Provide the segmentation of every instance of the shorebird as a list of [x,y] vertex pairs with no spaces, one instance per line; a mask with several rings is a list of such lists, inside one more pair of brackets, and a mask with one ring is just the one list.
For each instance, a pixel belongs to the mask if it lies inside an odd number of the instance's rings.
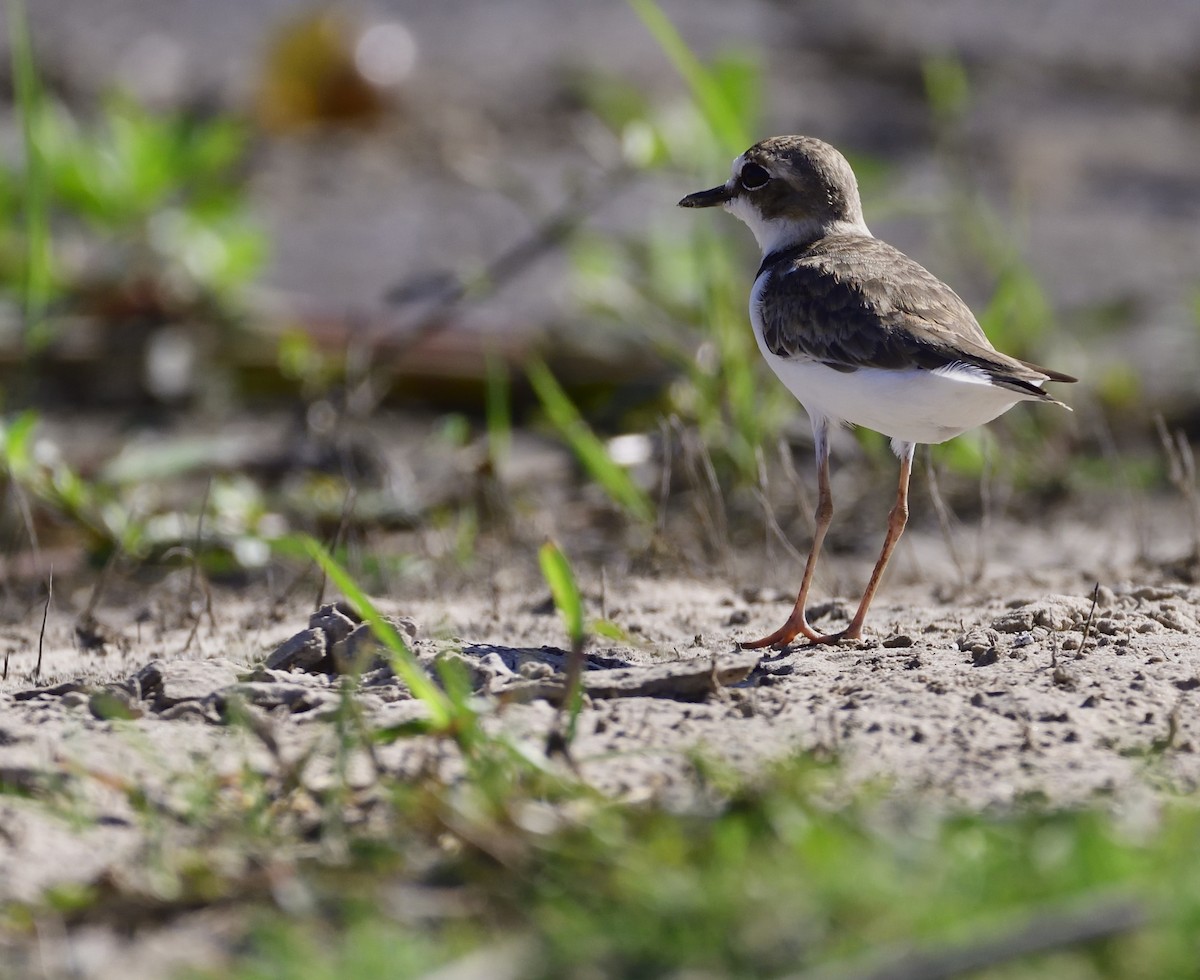
[[[748,302],[750,319],[760,351],[776,375],[805,407],[814,433],[818,489],[814,535],[794,608],[783,626],[763,638],[739,644],[744,648],[785,647],[801,636],[814,644],[860,638],[867,612],[908,518],[908,487],[916,444],[938,444],[996,418],[1021,400],[1063,405],[1042,389],[1048,381],[1074,382],[1076,378],[1001,354],[991,344],[966,304],[952,289],[899,250],[872,235],[864,221],[857,181],[848,161],[831,144],[806,136],[779,136],[755,144],[734,160],[730,178],[722,185],[683,197],[680,207],[722,207],[750,227],[763,254]],[[829,426],[846,422],[888,435],[900,462],[899,483],[883,546],[854,616],[842,632],[822,635],[808,624],[805,605],[833,509],[829,477]]]

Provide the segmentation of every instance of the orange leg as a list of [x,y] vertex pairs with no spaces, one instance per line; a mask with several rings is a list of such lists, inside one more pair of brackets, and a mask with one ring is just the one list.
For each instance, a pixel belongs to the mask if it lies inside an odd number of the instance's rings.
[[837,639],[856,639],[860,637],[868,609],[880,584],[884,572],[892,554],[906,526],[908,515],[908,490],[915,445],[908,442],[901,454],[901,462],[896,503],[890,513],[887,532],[882,549],[858,608],[848,627],[839,635]]
[[809,588],[824,538],[832,518],[832,501],[829,483],[829,466],[828,447],[823,432],[817,432],[819,496],[815,519],[816,526],[813,543],[807,560],[800,590],[793,610],[784,626],[760,640],[738,643],[741,648],[785,647],[801,635],[814,644],[835,643],[841,640],[860,638],[867,613],[892,554],[906,526],[908,515],[908,492],[915,444],[906,443],[899,447],[900,469],[896,502],[889,515],[888,528],[882,549],[856,612],[846,629],[836,634],[819,634],[808,625],[805,609]]
[[774,646],[784,648],[799,636],[803,636],[813,643],[830,642],[838,638],[818,633],[808,624],[805,609],[809,590],[825,536],[832,519],[833,507],[829,476],[829,449],[827,435],[827,424],[824,420],[814,421],[818,477],[818,502],[814,517],[814,536],[805,566],[802,582],[793,610],[784,625],[779,629],[763,638],[737,644],[744,649],[755,649]]

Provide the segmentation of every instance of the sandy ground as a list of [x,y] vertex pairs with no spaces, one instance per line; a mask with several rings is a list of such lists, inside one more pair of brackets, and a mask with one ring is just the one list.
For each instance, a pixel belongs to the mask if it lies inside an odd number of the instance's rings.
[[[573,753],[585,778],[608,793],[632,800],[686,801],[695,789],[695,753],[744,774],[797,751],[838,758],[849,784],[877,784],[936,807],[1005,808],[1025,802],[1065,805],[1096,801],[1140,822],[1167,796],[1194,789],[1200,779],[1200,726],[1193,703],[1200,685],[1200,590],[1132,557],[1133,541],[1115,532],[1100,540],[1092,523],[1060,521],[1051,528],[1001,526],[981,583],[958,587],[942,540],[919,530],[905,541],[862,641],[760,654],[738,651],[734,643],[776,627],[790,609],[791,564],[778,562],[778,584],[691,580],[670,576],[583,579],[590,612],[621,624],[631,642],[594,641],[589,649],[588,698]],[[267,773],[331,734],[339,682],[322,672],[267,669],[263,662],[309,623],[304,609],[275,611],[254,595],[214,594],[214,615],[196,630],[177,612],[187,576],[181,573],[148,591],[147,603],[102,612],[104,646],[84,651],[63,599],[47,625],[41,677],[34,681],[41,609],[2,633],[8,661],[0,697],[0,900],[37,901],[50,890],[83,884],[136,895],[168,831],[130,804],[140,797],[179,817],[198,786],[234,776],[248,766]],[[476,688],[499,706],[494,721],[541,749],[556,712],[539,694],[563,664],[563,628],[540,587],[499,588],[491,585],[413,600],[381,599],[384,610],[413,624],[415,649],[426,663],[453,650],[471,665]],[[153,977],[200,964],[220,965],[236,921],[209,909],[129,936],[103,922],[37,938],[43,975]],[[370,724],[387,725],[417,717],[422,708],[386,668],[366,675],[356,695]],[[428,764],[429,748],[412,739],[382,748],[381,765],[400,774]],[[851,598],[871,559],[832,558],[819,586],[835,581]],[[818,627],[832,630],[848,615],[853,598],[822,600],[814,601]],[[1178,514],[1163,508],[1158,548],[1171,555]],[[245,706],[260,734],[227,723],[231,701]],[[33,969],[28,944],[8,951]],[[113,698],[130,718],[111,720]],[[304,779],[329,779],[317,766]]]
[[[1200,778],[1200,726],[1193,704],[1200,685],[1200,589],[1123,557],[1118,534],[1099,542],[1093,525],[1062,521],[1052,529],[1005,527],[980,585],[949,589],[944,544],[920,531],[907,540],[862,641],[749,656],[734,643],[775,627],[790,608],[785,589],[659,577],[584,583],[591,611],[622,625],[632,642],[595,641],[589,651],[589,699],[574,752],[587,779],[611,793],[639,800],[687,789],[694,751],[744,772],[798,750],[836,755],[851,782],[880,782],[939,804],[982,809],[1032,800],[1064,805],[1100,799],[1125,810],[1152,807],[1162,794],[1191,790]],[[11,791],[0,798],[0,899],[35,900],[47,887],[118,877],[146,846],[147,822],[131,811],[124,787],[136,785],[166,802],[199,777],[269,763],[262,742],[224,721],[234,695],[267,724],[284,757],[295,756],[327,732],[337,706],[336,682],[323,673],[266,669],[263,661],[285,640],[307,627],[306,611],[272,614],[254,596],[215,595],[215,623],[205,618],[188,646],[189,623],[166,612],[184,577],[159,585],[160,601],[104,613],[104,648],[83,651],[64,611],[47,625],[41,678],[33,681],[41,609],[2,634],[9,664],[0,692],[0,780]],[[416,650],[425,661],[456,650],[472,665],[476,688],[504,703],[495,721],[542,744],[555,710],[530,691],[562,663],[563,630],[540,589],[473,590],[409,601],[383,599],[385,610],[413,622]],[[413,718],[420,707],[386,670],[366,677],[357,695],[372,724]],[[835,628],[853,600],[816,597],[819,627]],[[385,765],[405,772],[418,748],[399,742],[384,753]],[[852,584],[870,559],[830,561],[836,577]],[[103,721],[104,697],[121,699],[131,719]],[[713,670],[741,664],[733,683],[714,683]],[[53,791],[54,807],[21,797]],[[782,563],[780,583],[793,572]]]

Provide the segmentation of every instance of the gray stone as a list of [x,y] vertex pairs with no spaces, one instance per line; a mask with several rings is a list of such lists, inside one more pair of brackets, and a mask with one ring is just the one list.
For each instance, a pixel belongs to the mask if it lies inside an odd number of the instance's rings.
[[271,670],[296,670],[311,671],[317,669],[319,664],[326,659],[328,646],[328,631],[318,626],[313,626],[296,634],[281,644],[268,656],[264,666]]
[[140,669],[130,680],[129,685],[135,697],[145,699],[153,697],[160,690],[163,678],[163,668],[164,662],[160,660],[153,660]]
[[[390,660],[386,648],[379,641],[368,624],[364,623],[359,625],[343,639],[333,644],[330,651],[335,671],[342,674],[375,670],[389,666]],[[398,623],[392,622],[394,626],[400,627]]]
[[198,721],[206,723],[216,723],[220,722],[220,716],[215,710],[211,701],[202,701],[188,700],[168,707],[158,713],[158,717],[163,720],[170,721],[182,720],[187,721]]
[[975,657],[994,649],[999,640],[999,636],[995,629],[985,629],[977,627],[969,631],[958,639],[958,649],[963,652],[969,652]]
[[162,678],[154,699],[156,711],[181,702],[191,700],[200,701],[211,697],[237,682],[242,668],[225,659],[205,661],[157,661]]
[[1017,608],[997,618],[992,624],[992,628],[1000,632],[1009,633],[1027,632],[1039,627],[1057,632],[1083,627],[1092,611],[1093,604],[1090,598],[1064,595],[1050,595]]
[[328,604],[320,607],[310,618],[310,628],[323,630],[327,637],[327,642],[330,647],[350,635],[359,624],[352,619],[335,604]]

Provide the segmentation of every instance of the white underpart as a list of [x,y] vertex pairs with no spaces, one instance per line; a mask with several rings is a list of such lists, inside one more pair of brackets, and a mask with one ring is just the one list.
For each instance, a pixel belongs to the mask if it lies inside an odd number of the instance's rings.
[[963,364],[951,364],[936,370],[861,368],[851,372],[840,372],[814,360],[798,357],[778,357],[766,347],[760,309],[763,290],[773,274],[767,271],[756,279],[749,306],[750,318],[760,351],[776,375],[804,406],[815,426],[821,418],[860,425],[891,437],[895,451],[902,455],[903,443],[940,443],[998,417],[1018,402],[1036,397],[995,385],[982,370]]

